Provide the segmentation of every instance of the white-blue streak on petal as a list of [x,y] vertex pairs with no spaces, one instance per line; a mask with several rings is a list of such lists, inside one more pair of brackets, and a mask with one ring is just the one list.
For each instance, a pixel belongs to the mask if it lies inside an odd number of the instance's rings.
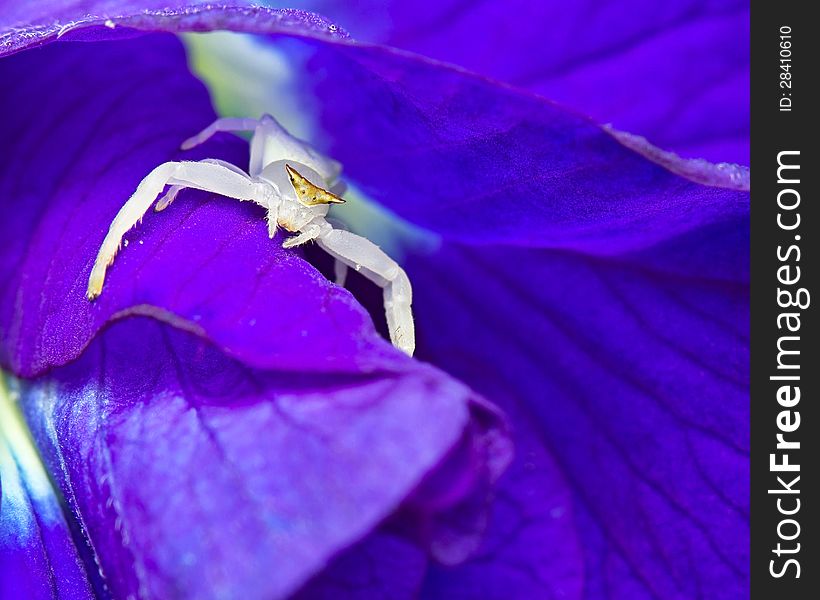
[[402,263],[409,254],[427,254],[435,252],[441,242],[440,237],[431,231],[417,226],[399,217],[355,186],[348,184],[348,189],[344,196],[346,204],[331,207],[330,214],[331,219],[342,223],[345,228],[372,241],[379,246],[394,259]]
[[[2,509],[0,519],[4,524],[18,517],[22,523],[33,519],[31,512],[33,503],[37,505],[38,515],[45,524],[54,524],[62,521],[62,515],[49,479],[16,405],[16,394],[8,390],[4,381],[0,380],[0,476],[2,480]],[[8,530],[4,526],[0,535],[5,535]],[[32,532],[19,531],[20,535],[27,535]]]
[[258,117],[264,113],[270,113],[292,134],[302,139],[311,140],[315,121],[316,107],[296,102],[297,94],[293,93],[296,85],[300,57],[306,61],[307,56],[291,47],[287,55],[278,47],[253,35],[224,32],[188,33],[181,36],[187,50],[191,69],[207,86],[219,116],[248,117]]
[[0,495],[0,597],[52,597],[78,599],[91,598],[92,594],[63,512],[59,496],[52,484],[17,405],[18,394],[7,387],[5,377],[0,372],[0,481],[2,488]]

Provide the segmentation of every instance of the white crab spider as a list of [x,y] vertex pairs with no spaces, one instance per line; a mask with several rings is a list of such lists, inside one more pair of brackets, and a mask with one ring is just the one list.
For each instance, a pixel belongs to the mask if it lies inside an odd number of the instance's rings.
[[343,285],[347,267],[352,267],[384,289],[384,304],[391,341],[400,350],[412,356],[415,347],[414,324],[411,309],[411,285],[404,270],[371,241],[347,231],[333,228],[325,218],[330,204],[345,202],[330,190],[341,171],[339,163],[321,155],[306,143],[292,136],[271,115],[263,115],[260,119],[226,118],[218,119],[199,134],[183,142],[182,149],[189,149],[204,142],[217,132],[251,131],[249,174],[227,162],[210,159],[200,161],[165,162],[147,175],[115,217],[100,248],[89,278],[87,297],[92,301],[101,294],[107,267],[112,263],[125,234],[141,220],[154,201],[167,185],[171,186],[154,207],[157,212],[166,208],[182,188],[196,188],[236,199],[255,202],[267,210],[269,235],[273,239],[277,226],[298,234],[285,240],[283,247],[290,248],[313,240],[336,260],[336,281]]

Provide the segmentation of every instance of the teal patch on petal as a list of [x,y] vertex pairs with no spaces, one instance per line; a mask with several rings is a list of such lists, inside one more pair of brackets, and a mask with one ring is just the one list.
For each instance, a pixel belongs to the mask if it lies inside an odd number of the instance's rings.
[[401,264],[408,254],[426,254],[434,252],[440,246],[440,238],[434,233],[402,219],[355,186],[348,184],[348,191],[344,194],[345,204],[331,207],[329,218],[343,223],[349,230],[370,240],[379,246],[390,256]]
[[283,39],[282,44],[289,44],[287,56],[279,47],[254,35],[225,32],[189,33],[180,35],[187,51],[191,70],[208,88],[217,113],[221,116],[258,118],[265,113],[270,113],[292,134],[302,139],[310,139],[317,107],[296,103],[293,88],[296,84],[301,54],[290,47],[293,43]]

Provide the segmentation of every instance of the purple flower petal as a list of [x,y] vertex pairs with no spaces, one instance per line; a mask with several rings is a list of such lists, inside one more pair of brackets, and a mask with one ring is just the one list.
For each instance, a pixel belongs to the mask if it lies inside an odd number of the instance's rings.
[[484,382],[493,386],[493,395],[496,399],[507,398],[505,405],[515,425],[516,459],[503,477],[494,495],[493,511],[482,544],[466,563],[455,566],[430,565],[421,594],[424,599],[516,598],[551,597],[572,599],[581,598],[584,585],[583,540],[577,530],[570,488],[525,410],[521,410],[505,390],[503,382],[490,382],[489,376]]
[[263,8],[245,0],[225,0],[217,3],[204,0],[186,0],[169,4],[166,0],[86,0],[68,4],[46,1],[0,2],[0,56],[37,46],[59,39],[106,39],[128,35],[127,29],[150,31],[209,31],[219,29],[235,29],[268,33],[282,33],[344,40],[348,35],[335,24],[318,15],[300,10]]
[[452,63],[542,95],[584,112],[600,123],[613,123],[617,128],[646,136],[655,144],[688,156],[749,164],[749,3],[694,0],[659,3],[645,0],[566,2],[491,0],[469,3],[456,0],[419,3],[372,1],[348,3],[314,0],[297,4],[325,15],[347,28],[356,39],[395,46]]
[[[546,96],[586,113],[599,122],[648,137],[655,144],[687,156],[749,164],[749,99],[748,4],[692,0],[661,5],[643,0],[632,0],[629,4],[605,2],[563,3],[486,1],[474,5],[457,2],[434,2],[424,10],[401,3],[336,3],[315,0],[295,3],[326,15],[349,27],[359,39],[386,43],[453,63]],[[243,1],[215,3],[191,0],[169,7],[166,2],[113,2],[100,0],[56,8],[42,2],[13,3],[0,22],[0,29],[9,31],[0,37],[0,55],[41,43],[60,35],[69,36],[89,25],[115,25],[152,30],[202,30],[229,29],[261,33],[288,33],[305,36],[345,38],[341,27],[317,15],[294,10],[250,7]]]
[[342,597],[348,600],[372,600],[376,598],[387,598],[400,600],[417,598],[424,579],[428,561],[426,555],[405,539],[385,531],[378,531],[338,557],[332,564],[294,596],[294,600],[335,600]]
[[[516,499],[477,563],[452,572],[432,571],[430,596],[450,597],[455,588],[495,581],[498,586],[530,584],[528,597],[546,583],[555,594],[573,589],[572,580],[543,577],[550,567],[560,568],[573,546],[572,536],[540,537],[544,545],[567,544],[567,550],[547,563],[532,552],[531,532],[556,523],[539,494],[548,494],[555,484],[549,479],[521,494],[518,476],[528,471],[548,468],[547,451],[554,456],[575,493],[559,518],[572,518],[583,558],[583,594],[573,597],[691,597],[738,598],[748,593],[748,454],[748,288],[742,279],[701,276],[696,260],[690,260],[691,273],[681,274],[679,256],[698,242],[707,247],[700,259],[733,262],[744,277],[743,263],[722,247],[726,241],[747,250],[742,235],[721,239],[714,230],[696,238],[684,238],[651,258],[672,256],[673,270],[663,271],[639,257],[600,260],[572,253],[499,246],[483,247],[451,244],[430,260],[413,262],[410,270],[417,287],[419,330],[433,332],[419,347],[419,355],[442,366],[499,403],[515,419],[517,431],[535,430],[537,444],[533,459],[520,456],[498,494]],[[471,344],[454,346],[452,340],[470,330]],[[520,525],[496,547],[491,541],[511,528],[510,523]],[[742,233],[742,221],[731,228]]]
[[[550,104],[427,61],[382,48],[314,41],[314,69],[324,65],[333,76],[317,94],[325,100],[321,118],[332,152],[360,185],[405,218],[441,234],[445,245],[432,259],[412,262],[422,352],[488,395],[509,404],[514,417],[530,425],[534,470],[544,472],[535,497],[554,499],[558,524],[546,521],[512,480],[501,492],[519,502],[497,520],[501,535],[491,532],[484,560],[462,569],[485,565],[487,580],[507,577],[520,592],[543,593],[543,580],[550,581],[551,591],[595,597],[738,597],[747,590],[746,558],[737,553],[748,535],[747,378],[747,261],[748,195],[736,189],[748,183],[743,171],[694,170],[720,187],[710,187],[670,172],[667,158],[643,146],[635,153],[605,131]],[[557,546],[570,539],[568,555],[551,562],[527,550],[527,534]],[[457,567],[432,573],[425,592],[435,596],[465,572]],[[720,539],[741,540],[730,554],[719,543]],[[263,354],[262,362],[277,365],[278,354]],[[562,488],[563,480],[572,483],[571,503]],[[522,458],[514,473],[527,472],[529,462]],[[213,337],[238,356],[244,346],[233,347]],[[156,18],[157,27],[179,27]]]
[[[400,216],[449,239],[472,243],[504,243],[571,249],[605,255],[644,248],[712,222],[718,222],[748,213],[748,171],[742,168],[683,161],[658,151],[640,140],[604,129],[547,101],[493,84],[480,78],[383,48],[313,43],[317,48],[310,67],[335,76],[319,80],[311,92],[320,99],[320,119],[329,152],[344,164],[346,175]],[[706,182],[722,189],[699,185]]]
[[[470,411],[481,414],[468,389],[419,364],[403,374],[376,374],[344,377],[256,370],[230,359],[200,338],[148,319],[134,317],[111,326],[75,362],[25,386],[22,403],[35,436],[95,552],[110,591],[117,597],[223,597],[243,590],[257,597],[282,597],[294,591],[338,553],[361,538],[400,508],[429,473],[470,433]],[[404,510],[415,513],[419,507],[411,501]]]

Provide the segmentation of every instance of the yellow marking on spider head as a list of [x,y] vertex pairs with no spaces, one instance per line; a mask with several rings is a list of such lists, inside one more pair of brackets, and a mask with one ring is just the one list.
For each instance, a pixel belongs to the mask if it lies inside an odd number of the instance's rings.
[[333,204],[344,203],[345,200],[326,190],[315,185],[305,178],[289,165],[286,164],[285,167],[298,199],[303,204],[307,206],[313,206],[321,204]]

